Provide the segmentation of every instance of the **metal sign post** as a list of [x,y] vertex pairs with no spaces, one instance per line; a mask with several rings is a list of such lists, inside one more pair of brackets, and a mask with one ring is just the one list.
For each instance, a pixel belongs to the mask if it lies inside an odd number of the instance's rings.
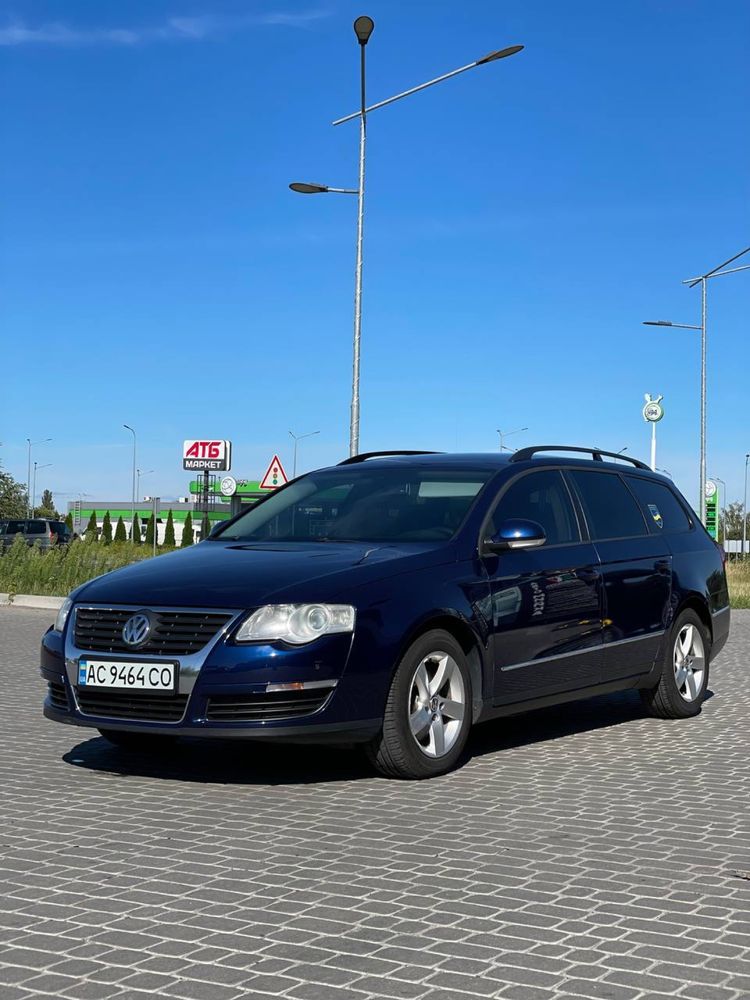
[[654,472],[656,469],[656,424],[664,417],[664,411],[661,402],[663,395],[653,398],[650,393],[645,393],[645,403],[642,412],[645,421],[651,424],[651,467]]
[[153,537],[153,554],[157,555],[158,535],[158,524],[157,520],[160,510],[160,497],[152,497],[152,515]]

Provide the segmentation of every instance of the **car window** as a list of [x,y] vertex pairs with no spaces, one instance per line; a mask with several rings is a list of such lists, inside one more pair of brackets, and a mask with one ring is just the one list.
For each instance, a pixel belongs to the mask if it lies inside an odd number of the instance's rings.
[[643,536],[649,532],[637,503],[620,476],[614,473],[575,470],[571,470],[569,474],[577,489],[592,538],[598,540],[613,538]]
[[12,534],[23,533],[27,522],[20,520],[10,520],[6,526],[5,533],[9,535]]
[[382,542],[435,541],[451,538],[460,526],[469,508],[492,473],[486,470],[444,470],[405,466],[369,467],[365,464],[312,473],[299,479],[250,510],[217,536],[216,540],[263,541],[337,541]]
[[26,534],[46,534],[46,523],[42,521],[27,521]]
[[489,534],[494,536],[502,522],[510,518],[520,518],[534,521],[540,524],[544,529],[548,545],[561,544],[578,541],[580,537],[574,510],[567,489],[560,472],[556,470],[541,470],[520,476],[502,495],[492,515]]
[[633,476],[627,476],[627,482],[640,501],[646,513],[646,519],[650,529],[654,534],[685,532],[690,530],[691,526],[690,520],[683,506],[669,487],[656,481]]

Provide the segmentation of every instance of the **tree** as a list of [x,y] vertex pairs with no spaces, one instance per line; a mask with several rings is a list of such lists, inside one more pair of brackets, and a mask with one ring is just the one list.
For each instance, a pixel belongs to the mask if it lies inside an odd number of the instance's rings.
[[130,533],[131,541],[135,544],[141,544],[142,542],[140,521],[137,513],[136,513],[132,522],[131,529],[131,535]]
[[65,518],[65,523],[69,531],[72,535],[74,529],[74,525],[72,512],[68,512]]
[[148,546],[153,547],[154,543],[155,521],[153,513],[152,516],[148,518],[145,539],[145,544]]
[[119,516],[114,535],[114,542],[119,543],[127,542],[127,532],[121,515]]
[[110,513],[108,509],[104,516],[102,526],[101,539],[104,544],[109,544],[113,541],[113,536]]
[[17,518],[26,518],[28,509],[28,498],[26,487],[19,483],[8,473],[0,469],[0,518],[16,519]]
[[92,510],[85,532],[85,539],[89,542],[95,542],[98,538],[98,531],[96,510]]
[[191,512],[188,511],[185,519],[181,543],[181,547],[186,547],[192,545],[194,542],[194,536]]
[[163,543],[164,547],[175,548],[175,536],[173,514],[171,507],[168,512]]
[[59,515],[56,509],[53,496],[50,490],[46,489],[42,492],[41,507],[52,512],[54,516],[52,519],[59,520]]
[[[726,538],[732,540],[740,540],[743,536],[743,504],[739,500],[730,504],[722,510],[722,518],[723,522],[726,527]],[[747,534],[750,538],[750,518],[748,521]]]

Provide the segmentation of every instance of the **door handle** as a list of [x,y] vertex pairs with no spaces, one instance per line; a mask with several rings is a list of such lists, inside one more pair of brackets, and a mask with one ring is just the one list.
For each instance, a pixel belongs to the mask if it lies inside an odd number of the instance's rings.
[[671,568],[670,559],[662,559],[655,562],[654,567],[657,572],[663,575],[670,573]]

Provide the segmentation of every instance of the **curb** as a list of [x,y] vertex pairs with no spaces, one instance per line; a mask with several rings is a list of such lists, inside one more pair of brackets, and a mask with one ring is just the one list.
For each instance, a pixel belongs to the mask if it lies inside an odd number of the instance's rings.
[[53,610],[58,610],[66,598],[55,596],[28,595],[0,593],[0,606],[7,606]]

